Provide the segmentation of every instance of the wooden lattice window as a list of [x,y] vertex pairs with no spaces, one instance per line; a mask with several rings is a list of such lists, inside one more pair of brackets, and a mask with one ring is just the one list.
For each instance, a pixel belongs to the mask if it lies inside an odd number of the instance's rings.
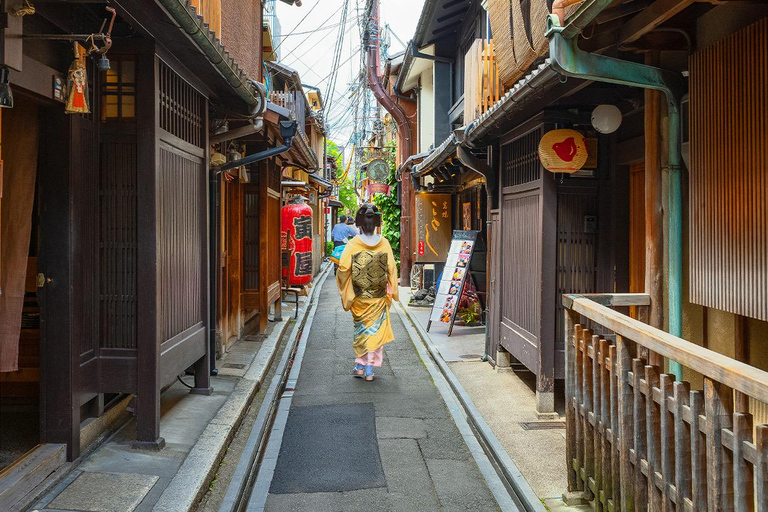
[[115,122],[123,122],[134,123],[136,116],[136,63],[132,56],[120,56],[116,58],[111,58],[111,69],[104,73],[101,88],[101,119],[102,123]]
[[193,87],[161,60],[159,66],[160,128],[186,142],[198,147],[203,147],[203,133],[204,97]]
[[541,167],[537,151],[538,145],[541,135],[541,129],[536,129],[513,141],[502,146],[501,150],[502,154],[502,186],[507,187],[519,185],[540,179],[541,175]]
[[243,187],[243,280],[242,284],[243,290],[257,290],[259,287],[259,216],[259,186],[247,185]]

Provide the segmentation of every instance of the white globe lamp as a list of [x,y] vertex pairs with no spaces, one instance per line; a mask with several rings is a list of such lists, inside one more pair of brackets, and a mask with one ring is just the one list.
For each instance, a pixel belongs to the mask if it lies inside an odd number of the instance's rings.
[[591,122],[593,126],[599,133],[608,134],[615,132],[620,127],[622,120],[622,115],[620,109],[614,105],[604,104],[596,107],[593,111],[591,117]]

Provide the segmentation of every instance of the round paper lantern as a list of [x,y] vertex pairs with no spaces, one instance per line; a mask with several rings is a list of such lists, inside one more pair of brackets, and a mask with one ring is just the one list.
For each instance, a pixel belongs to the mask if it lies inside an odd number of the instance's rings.
[[591,117],[591,121],[594,128],[599,132],[605,134],[609,134],[614,132],[620,127],[622,120],[622,114],[617,106],[608,104],[604,104],[596,107],[593,111]]
[[538,155],[542,164],[547,170],[557,173],[572,173],[580,170],[587,161],[588,153],[585,137],[577,131],[569,129],[561,129],[548,132],[541,139],[538,149]]
[[281,215],[281,242],[282,248],[290,252],[287,268],[283,268],[283,275],[288,278],[289,285],[304,285],[310,282],[312,278],[312,208],[301,201],[294,200],[282,208]]

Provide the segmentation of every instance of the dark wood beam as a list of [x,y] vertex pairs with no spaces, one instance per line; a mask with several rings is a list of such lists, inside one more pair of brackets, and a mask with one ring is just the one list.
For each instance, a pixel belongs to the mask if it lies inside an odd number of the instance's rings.
[[629,3],[623,4],[607,9],[597,16],[596,21],[597,24],[604,24],[629,15],[634,14],[648,7],[652,2],[652,0],[635,0]]
[[657,0],[626,23],[621,30],[619,37],[619,43],[629,43],[635,41],[647,33],[656,28],[682,11],[697,0]]

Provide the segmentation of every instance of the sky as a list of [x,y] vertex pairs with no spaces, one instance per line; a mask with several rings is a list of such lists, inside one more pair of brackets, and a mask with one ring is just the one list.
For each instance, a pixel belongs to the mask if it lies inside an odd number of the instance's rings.
[[[358,13],[362,14],[366,0],[302,0],[301,8],[277,0],[275,9],[283,37],[273,42],[280,54],[280,62],[298,71],[304,84],[319,87],[328,106],[329,98],[325,96],[329,86],[334,52],[337,43],[344,2],[348,1],[347,21],[333,96],[330,101],[330,110],[327,121],[331,128],[330,139],[343,146],[348,141],[353,130],[354,120],[354,106],[349,97],[351,93],[349,87],[355,80],[360,68],[360,32],[358,22]],[[424,0],[380,0],[381,25],[388,24],[392,32],[389,54],[394,54],[404,49],[404,44],[412,38],[419,18]]]

